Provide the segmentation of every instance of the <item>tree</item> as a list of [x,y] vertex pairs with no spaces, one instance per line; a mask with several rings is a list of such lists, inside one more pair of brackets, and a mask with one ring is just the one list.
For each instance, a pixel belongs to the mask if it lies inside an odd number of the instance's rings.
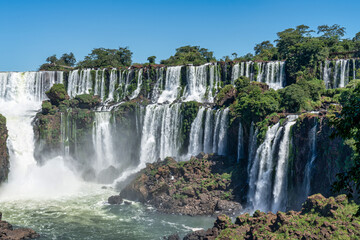
[[359,32],[357,33],[356,33],[355,37],[353,39],[354,42],[360,42],[360,32]]
[[154,64],[155,62],[156,56],[151,56],[146,59],[148,60],[150,64]]
[[73,53],[72,52],[68,53],[70,54],[64,53],[62,56],[58,61],[57,64],[69,66],[73,67],[75,65],[76,61],[76,59]]
[[264,41],[260,43],[255,45],[254,50],[256,55],[258,55],[264,52],[264,51],[272,49],[275,46],[269,42],[271,41]]
[[211,61],[215,61],[216,60],[213,55],[213,52],[199,46],[193,46],[187,45],[176,49],[176,51],[175,55],[170,57],[170,58],[165,60],[161,60],[162,65],[163,64],[172,65],[176,65],[193,64],[198,65],[206,63]]
[[51,64],[55,64],[58,60],[55,54],[51,56],[46,59],[46,63],[47,62]]
[[[359,80],[355,80],[348,84],[346,91],[342,92],[340,98],[340,102],[342,105],[342,109],[340,114],[332,119],[332,125],[336,128],[335,136],[339,136],[345,139],[352,139],[354,142],[355,153],[353,159],[353,165],[347,172],[343,172],[337,175],[337,181],[333,185],[333,190],[337,192],[342,191],[346,191],[349,197],[352,197],[354,192],[354,187],[359,193],[360,189],[360,84]],[[359,208],[358,215],[360,212]]]
[[325,25],[318,26],[318,34],[322,33],[323,35],[321,36],[322,38],[339,40],[339,39],[345,35],[346,31],[345,27],[342,27],[337,24],[335,24],[331,26]]
[[126,66],[130,66],[132,62],[132,55],[133,53],[127,47],[123,48],[121,47],[118,49],[113,49],[97,48],[93,49],[91,53],[87,55],[83,61],[79,63],[79,66],[88,68],[101,67],[113,67]]

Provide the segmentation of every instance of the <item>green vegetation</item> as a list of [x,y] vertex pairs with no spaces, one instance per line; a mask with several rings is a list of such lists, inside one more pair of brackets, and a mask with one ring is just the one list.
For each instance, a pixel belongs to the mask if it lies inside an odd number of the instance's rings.
[[130,66],[132,62],[132,54],[133,54],[129,49],[128,47],[119,47],[119,49],[115,49],[97,48],[93,49],[91,53],[85,57],[85,59],[78,64],[79,67],[88,68],[94,68],[96,67],[101,68],[105,68],[125,66]]
[[46,63],[40,66],[39,70],[65,70],[65,69],[74,67],[76,62],[76,59],[73,53],[71,51],[69,54],[65,53],[58,59],[55,54],[51,56],[46,59]]
[[61,102],[70,98],[69,97],[63,84],[54,84],[50,89],[50,90],[46,92],[47,97],[50,99],[51,104],[56,105],[54,106],[59,106],[60,102]]
[[[346,88],[346,90],[341,93],[339,100],[342,106],[341,114],[333,116],[332,123],[336,130],[336,135],[353,142],[355,153],[353,159],[353,165],[349,171],[341,173],[337,175],[338,181],[334,183],[333,187],[335,191],[341,191],[345,190],[350,197],[352,197],[355,189],[358,193],[360,189],[360,80],[353,80]],[[360,215],[360,209],[358,213]]]
[[189,46],[184,46],[176,49],[176,51],[175,55],[170,57],[170,58],[165,60],[161,60],[161,64],[172,65],[181,65],[190,64],[199,65],[213,61],[217,61],[216,60],[213,55],[213,52],[199,46],[193,46],[187,45]]

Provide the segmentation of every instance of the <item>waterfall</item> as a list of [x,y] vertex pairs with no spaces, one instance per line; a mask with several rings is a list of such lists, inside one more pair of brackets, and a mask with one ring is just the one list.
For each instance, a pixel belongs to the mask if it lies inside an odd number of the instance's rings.
[[248,198],[254,209],[258,209],[262,211],[266,211],[270,208],[271,194],[272,183],[271,180],[271,175],[273,168],[273,156],[280,137],[281,136],[282,128],[278,122],[268,130],[266,134],[264,142],[258,148],[250,171],[249,182],[249,194]]
[[115,86],[117,82],[117,70],[114,68],[113,68],[110,73],[109,89],[108,100],[110,101],[114,99],[114,94]]
[[218,151],[216,152],[220,155],[226,155],[227,151],[227,135],[229,116],[228,117],[229,110],[227,107],[226,109],[221,111],[221,115],[219,127],[219,133],[217,141],[218,145],[217,149]]
[[32,121],[36,113],[41,107],[41,101],[46,99],[44,92],[50,88],[53,83],[60,82],[61,74],[55,74],[47,72],[8,72],[4,73],[0,73],[0,113],[4,115],[7,119],[8,137],[8,145],[10,157],[10,173],[7,182],[2,184],[0,196],[3,198],[20,197],[28,198],[29,197],[55,197],[63,194],[72,192],[78,187],[76,178],[72,172],[68,170],[61,158],[51,159],[42,167],[39,166],[34,158],[34,135]]
[[233,65],[232,69],[231,82],[234,86],[235,83],[235,80],[239,78],[241,76],[240,73],[240,67],[239,63],[237,63]]
[[252,162],[251,159],[254,159],[256,151],[257,141],[258,129],[254,130],[254,124],[255,123],[251,122],[250,131],[249,139],[248,150],[248,161],[247,172],[249,177],[250,175],[250,171],[252,166]]
[[142,133],[141,144],[140,165],[144,167],[146,162],[153,162],[160,158],[162,159],[169,156],[172,157],[178,157],[179,141],[179,136],[181,127],[180,108],[180,104],[166,105],[155,105],[148,105],[146,109]]
[[84,94],[88,94],[90,93],[90,89],[92,89],[91,73],[91,69],[87,69],[83,70],[76,70],[70,71],[68,81],[68,88],[67,92],[70,97],[74,97],[77,95]]
[[218,66],[215,64],[209,66],[209,73],[210,85],[208,89],[208,102],[214,102],[216,94],[217,94],[220,83],[220,81],[218,71]]
[[143,81],[143,69],[141,68],[138,72],[137,84],[137,88],[136,89],[132,94],[130,98],[130,99],[134,99],[134,98],[138,97],[139,93],[140,93]]
[[172,102],[177,99],[180,87],[181,66],[176,66],[174,67],[167,67],[166,71],[165,84],[164,89],[161,94],[158,100],[158,103],[171,102]]
[[274,184],[273,195],[272,211],[276,212],[279,210],[284,211],[286,210],[286,206],[285,202],[286,200],[287,170],[289,153],[290,135],[290,131],[292,126],[296,123],[295,119],[289,116],[288,119],[289,120],[285,126],[284,134],[282,140],[280,144],[279,157],[276,168],[276,172]]
[[197,66],[188,66],[187,69],[187,87],[183,97],[185,102],[186,101],[193,101],[202,102],[205,100],[205,96],[207,88],[207,66],[210,64],[203,64],[205,65]]
[[[103,70],[96,70],[95,79],[94,95],[95,95],[99,96],[101,100],[104,100],[105,94],[105,69]],[[68,88],[69,90],[69,87]]]
[[95,112],[95,119],[92,134],[92,139],[95,151],[96,156],[95,157],[95,163],[93,164],[93,168],[98,171],[104,170],[110,166],[115,166],[115,156],[113,155],[114,151],[112,135],[113,129],[112,131],[110,120],[111,116],[111,112]]
[[[350,80],[350,59],[338,59],[333,61],[333,62],[329,60],[325,60],[325,62],[323,72],[323,78],[325,85],[327,89],[332,88],[341,88],[346,86]],[[353,58],[353,70],[352,74],[353,79],[355,78],[356,68],[355,64],[355,60]]]
[[316,139],[317,125],[317,121],[314,126],[314,127],[311,128],[308,135],[309,141],[310,156],[308,161],[305,167],[304,180],[305,197],[309,196],[309,195],[311,191],[311,174],[313,167],[313,165],[317,155],[316,148]]
[[238,138],[237,155],[237,162],[239,162],[241,158],[242,160],[244,157],[244,142],[243,129],[241,121],[239,123]]
[[160,96],[161,92],[163,88],[164,72],[164,67],[161,67],[156,69],[156,82],[153,89],[151,97],[152,102],[155,103],[157,102]]
[[352,59],[353,67],[352,65],[353,69],[353,80],[356,79],[356,63],[355,59]]
[[283,88],[286,84],[285,69],[285,62],[283,61],[273,61],[269,62],[261,62],[257,63],[259,68],[259,72],[257,76],[257,81],[266,83],[271,88],[275,89],[275,90]]
[[189,145],[188,154],[193,156],[203,151],[203,131],[204,133],[203,124],[203,119],[205,111],[205,107],[201,107],[198,112],[196,117],[192,123],[191,127]]
[[214,117],[213,112],[209,107],[206,112],[205,122],[204,137],[204,152],[207,153],[211,153],[213,149],[213,131],[214,125],[213,126]]

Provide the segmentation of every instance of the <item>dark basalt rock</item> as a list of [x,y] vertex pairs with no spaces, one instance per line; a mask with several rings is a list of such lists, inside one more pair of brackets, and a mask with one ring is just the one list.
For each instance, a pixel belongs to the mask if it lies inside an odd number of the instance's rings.
[[27,228],[22,228],[14,229],[12,225],[10,223],[1,220],[2,214],[1,212],[0,214],[0,239],[5,240],[17,240],[30,239],[34,239],[39,237],[41,236],[34,231],[34,230]]
[[110,196],[108,199],[108,203],[114,205],[118,205],[123,203],[123,198],[119,195],[113,195],[115,196]]
[[226,158],[217,155],[200,153],[197,157],[192,157],[190,161],[177,163],[173,158],[167,158],[163,161],[159,161],[152,164],[148,164],[146,168],[139,172],[133,181],[121,191],[120,196],[123,198],[138,201],[152,205],[160,211],[166,213],[172,213],[188,215],[215,215],[223,213],[229,214],[233,214],[242,209],[241,204],[235,200],[235,195],[233,195],[233,185],[231,173],[227,172],[230,169],[226,165]]
[[249,213],[239,215],[236,220],[234,225],[228,216],[224,215],[218,216],[213,227],[207,230],[203,230],[190,233],[184,237],[184,240],[195,240],[232,239],[341,239],[358,239],[360,236],[360,224],[358,224],[360,218],[355,215],[357,208],[354,203],[349,203],[345,195],[340,195],[335,198],[326,198],[320,194],[315,194],[306,200],[301,211],[294,211],[271,213],[266,213],[256,210],[252,217]]

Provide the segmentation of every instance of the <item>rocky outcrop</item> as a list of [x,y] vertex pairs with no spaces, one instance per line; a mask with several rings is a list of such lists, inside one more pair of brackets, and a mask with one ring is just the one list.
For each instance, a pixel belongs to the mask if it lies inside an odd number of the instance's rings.
[[7,147],[7,143],[8,133],[6,125],[6,119],[4,116],[0,115],[0,183],[5,181],[7,179],[9,171],[10,164],[9,161],[9,156]]
[[184,240],[189,240],[206,239],[210,240],[217,239],[358,239],[360,236],[360,226],[359,222],[360,218],[355,216],[358,206],[353,203],[349,203],[345,195],[340,195],[335,198],[325,198],[319,193],[308,198],[300,211],[279,212],[275,214],[256,211],[252,216],[247,213],[237,217],[235,223],[231,222],[230,218],[225,215],[218,216],[212,229],[193,232],[185,236]]
[[238,198],[233,194],[234,184],[232,177],[234,169],[229,167],[226,163],[226,158],[220,156],[200,154],[198,157],[192,157],[190,161],[177,163],[173,158],[167,158],[163,161],[152,164],[148,164],[126,188],[121,191],[120,196],[124,198],[150,204],[157,208],[160,212],[192,215],[209,215],[223,213],[235,213],[241,209],[241,205],[237,202]]
[[38,235],[34,230],[27,228],[20,228],[14,229],[12,225],[9,223],[5,221],[2,221],[2,213],[0,213],[0,239],[5,240],[17,240],[30,239],[34,239],[40,237],[39,233]]

